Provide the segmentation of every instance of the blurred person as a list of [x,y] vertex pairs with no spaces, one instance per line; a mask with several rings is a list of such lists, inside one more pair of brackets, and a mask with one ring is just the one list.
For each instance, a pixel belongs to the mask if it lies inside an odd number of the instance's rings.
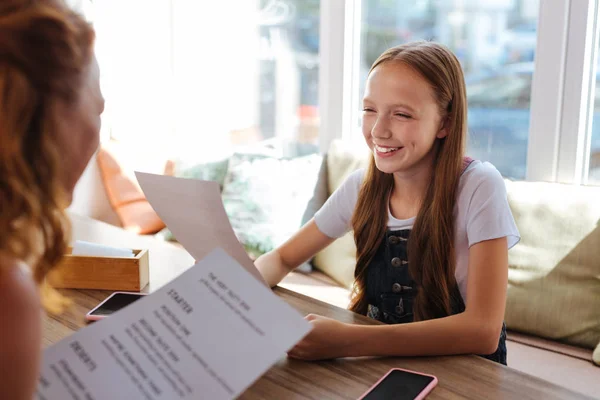
[[36,391],[41,351],[41,314],[44,309],[58,313],[65,303],[61,296],[45,284],[45,276],[60,260],[67,246],[69,231],[65,208],[70,204],[75,185],[99,145],[100,115],[105,104],[99,86],[99,69],[93,53],[94,32],[91,26],[61,0],[1,0],[0,5],[0,322],[0,398],[14,400],[31,399]]

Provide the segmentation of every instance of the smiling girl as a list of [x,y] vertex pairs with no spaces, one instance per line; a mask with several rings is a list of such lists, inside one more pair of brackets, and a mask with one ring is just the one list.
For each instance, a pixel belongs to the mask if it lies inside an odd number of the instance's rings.
[[288,273],[348,231],[353,231],[357,252],[354,289],[350,309],[385,323],[385,325],[363,326],[343,323],[315,315],[305,317],[313,323],[313,331],[288,353],[292,357],[309,360],[353,356],[404,356],[477,354],[506,365],[506,329],[503,322],[506,298],[508,267],[508,250],[520,240],[508,203],[504,181],[493,165],[464,157],[467,129],[467,104],[463,73],[457,58],[443,45],[418,41],[389,49],[375,61],[368,76],[363,103],[363,135],[372,155],[369,168],[354,171],[332,195],[311,221],[279,248],[259,258],[256,265],[268,283],[274,287]]

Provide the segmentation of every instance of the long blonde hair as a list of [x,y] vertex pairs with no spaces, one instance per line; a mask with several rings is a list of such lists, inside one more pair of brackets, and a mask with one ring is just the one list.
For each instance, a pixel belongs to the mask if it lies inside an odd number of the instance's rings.
[[[61,1],[3,0],[0,4],[0,252],[27,263],[32,267],[34,280],[41,285],[47,273],[58,263],[65,251],[68,242],[69,226],[64,210],[68,202],[64,182],[64,172],[55,126],[56,120],[52,114],[53,105],[55,101],[75,102],[82,83],[83,73],[91,61],[94,32],[90,25],[79,15],[72,11]],[[57,308],[51,297],[54,292],[45,288],[44,305],[52,311]]]
[[[431,86],[441,115],[444,120],[448,135],[435,143],[435,164],[432,179],[410,235],[408,245],[409,270],[419,289],[413,307],[415,321],[442,317],[451,314],[451,298],[457,287],[454,274],[456,262],[454,244],[454,209],[464,153],[466,138],[467,114],[466,92],[463,73],[459,62],[450,50],[439,44],[428,42],[414,42],[391,48],[382,54],[373,64],[370,73],[379,65],[392,62],[403,63],[418,72]],[[385,235],[388,219],[388,200],[394,184],[393,175],[378,171],[372,156],[364,182],[359,193],[357,204],[352,220],[357,253],[354,290],[350,309],[363,315],[367,312],[366,285],[367,269]]]

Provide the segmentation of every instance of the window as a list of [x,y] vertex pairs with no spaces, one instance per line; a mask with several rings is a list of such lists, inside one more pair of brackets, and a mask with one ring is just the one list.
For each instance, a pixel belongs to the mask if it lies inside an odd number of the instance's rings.
[[394,45],[418,39],[435,40],[445,44],[457,54],[465,71],[469,109],[469,155],[492,162],[504,176],[519,179],[598,184],[600,164],[600,89],[593,89],[598,72],[589,70],[598,48],[598,0],[412,0],[233,0],[226,2],[183,2],[167,0],[159,2],[93,1],[93,13],[107,105],[103,123],[111,137],[131,140],[142,152],[147,145],[194,160],[212,158],[222,150],[254,143],[271,143],[286,156],[326,150],[332,138],[359,139],[360,103],[369,66],[380,53]]
[[526,172],[532,77],[534,72],[534,56],[537,38],[536,26],[538,11],[538,1],[502,1],[494,0],[457,2],[452,0],[411,2],[410,8],[405,3],[386,0],[363,0],[361,13],[360,66],[360,82],[359,99],[363,96],[365,82],[370,66],[379,55],[389,47],[415,40],[431,40],[445,44],[457,55],[465,73],[469,108],[468,113],[469,126],[468,153],[472,157],[492,162],[504,176],[524,180]]
[[261,0],[259,24],[260,36],[259,68],[260,80],[258,95],[259,102],[258,113],[259,117],[258,134],[260,140],[275,138],[280,138],[284,147],[283,153],[288,156],[292,156],[318,152],[318,140],[319,50],[320,0],[289,0],[283,1]]
[[[169,0],[157,2],[124,2],[101,1],[93,3],[97,36],[97,49],[106,101],[106,111],[103,123],[111,138],[138,146],[141,158],[146,150],[161,150],[186,164],[202,162],[220,157],[238,148],[251,147],[258,143],[270,145],[276,153],[288,156],[318,152],[319,118],[318,113],[320,0],[236,0],[224,2],[184,2]],[[137,21],[134,30],[131,21]]]
[[472,78],[466,82],[468,103],[471,110],[476,107],[481,108],[529,109],[532,78],[532,65],[529,65],[530,69],[529,73],[525,72],[508,70],[494,75],[485,73],[481,76]]

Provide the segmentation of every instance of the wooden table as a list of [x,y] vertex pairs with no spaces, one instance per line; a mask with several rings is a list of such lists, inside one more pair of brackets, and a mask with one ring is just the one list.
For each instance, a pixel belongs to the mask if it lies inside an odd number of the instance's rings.
[[[304,362],[284,357],[242,395],[242,399],[355,399],[391,368],[397,367],[415,370],[437,376],[440,382],[428,398],[433,399],[585,399],[586,397],[553,384],[476,356],[453,356],[448,357],[392,358],[357,358],[318,362]],[[150,237],[142,237],[112,226],[72,214],[73,238],[106,244],[137,248],[148,248],[150,252],[150,286],[144,290],[154,290],[166,283],[193,264],[193,258],[183,249]],[[50,345],[71,334],[85,325],[83,316],[110,292],[93,290],[62,290],[64,294],[73,300],[73,307],[60,317],[44,317],[43,346]],[[303,315],[314,313],[357,324],[374,324],[372,320],[365,317],[282,288],[276,288],[275,292]]]

